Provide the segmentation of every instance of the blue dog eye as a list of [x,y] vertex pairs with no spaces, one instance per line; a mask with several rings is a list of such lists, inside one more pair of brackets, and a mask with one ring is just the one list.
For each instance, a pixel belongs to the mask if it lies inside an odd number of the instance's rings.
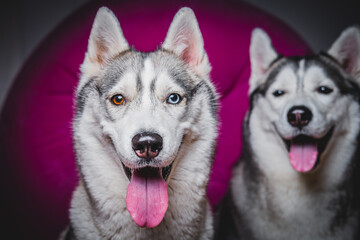
[[170,94],[167,100],[167,103],[172,104],[179,104],[181,102],[182,98],[179,94],[175,93],[171,93],[173,94]]
[[321,93],[322,94],[328,94],[334,91],[333,90],[333,89],[330,88],[325,86],[320,86],[319,88],[318,86],[317,92]]
[[278,97],[283,95],[286,93],[282,90],[275,90],[272,94],[276,97]]

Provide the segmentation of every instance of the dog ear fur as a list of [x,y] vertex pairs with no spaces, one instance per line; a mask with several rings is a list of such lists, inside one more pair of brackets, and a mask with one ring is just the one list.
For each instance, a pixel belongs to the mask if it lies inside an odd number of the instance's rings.
[[122,52],[129,49],[129,45],[123,35],[119,22],[113,12],[105,7],[101,7],[98,11],[95,18],[91,31],[88,43],[88,48],[83,65],[81,66],[81,70],[84,75],[90,76],[95,73],[107,62]]
[[260,84],[262,84],[265,79],[264,75],[268,68],[271,63],[279,56],[272,46],[270,37],[260,28],[257,28],[253,30],[251,38],[250,49],[251,74],[249,85],[250,85],[249,94],[253,92]]
[[349,27],[343,31],[328,51],[328,54],[335,58],[340,63],[347,73],[355,77],[360,81],[360,31],[358,27],[352,26],[354,27]]
[[162,43],[162,48],[172,52],[183,60],[193,68],[196,73],[202,77],[207,78],[211,69],[208,57],[205,51],[203,38],[197,21],[194,12],[190,8],[184,7],[179,10],[176,14],[169,28],[167,35],[163,44]]

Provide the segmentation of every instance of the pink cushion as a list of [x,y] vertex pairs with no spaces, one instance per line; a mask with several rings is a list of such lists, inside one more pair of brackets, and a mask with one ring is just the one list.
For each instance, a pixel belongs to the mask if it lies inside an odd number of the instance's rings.
[[194,3],[186,3],[178,1],[131,1],[114,1],[90,2],[72,15],[52,32],[34,52],[24,65],[17,77],[2,111],[0,126],[0,157],[1,225],[13,233],[10,239],[55,239],[68,222],[68,210],[72,192],[77,182],[77,176],[72,145],[71,124],[73,113],[74,90],[78,82],[79,66],[83,60],[92,23],[97,9],[104,5],[113,10],[119,19],[125,36],[129,43],[139,50],[146,51],[154,50],[164,39],[173,16],[181,6],[189,6],[195,11],[204,39],[207,52],[213,68],[211,75],[214,83],[222,96],[220,114],[221,126],[216,158],[214,164],[208,189],[208,195],[212,206],[218,203],[226,191],[227,185],[231,175],[231,167],[241,154],[241,130],[242,120],[248,107],[247,91],[250,71],[249,50],[250,35],[253,28],[261,27],[269,33],[277,50],[285,55],[296,54],[300,55],[311,52],[303,40],[282,22],[255,8],[239,1],[220,3],[206,1]]

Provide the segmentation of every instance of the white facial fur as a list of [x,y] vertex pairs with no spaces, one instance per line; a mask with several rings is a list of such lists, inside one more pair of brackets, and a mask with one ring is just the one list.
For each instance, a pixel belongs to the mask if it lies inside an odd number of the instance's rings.
[[[159,69],[154,66],[151,59],[145,59],[143,68],[140,75],[141,86],[141,92],[138,92],[136,86],[136,73],[131,73],[125,74],[123,78],[111,89],[108,99],[110,100],[113,95],[118,94],[125,96],[125,105],[117,106],[108,101],[106,106],[113,121],[103,120],[102,123],[104,133],[110,135],[120,159],[127,167],[132,168],[143,167],[139,164],[140,160],[132,148],[132,138],[137,134],[144,132],[153,132],[159,134],[163,139],[163,148],[157,157],[156,156],[149,166],[156,167],[164,167],[170,164],[175,158],[184,134],[186,122],[180,120],[185,111],[186,103],[185,97],[179,104],[173,105],[168,103],[167,100],[170,94],[177,93],[184,97],[185,93],[183,89],[175,83],[165,69]],[[154,89],[151,88],[154,83]]]
[[[297,71],[304,73],[302,74],[297,73],[290,67],[284,68],[275,79],[273,84],[269,88],[265,96],[268,102],[269,108],[265,107],[270,119],[271,119],[280,135],[286,139],[291,139],[300,134],[304,134],[316,138],[321,138],[327,133],[334,124],[338,123],[345,108],[339,109],[333,107],[337,104],[344,104],[346,97],[343,99],[333,81],[328,78],[321,68],[316,65],[305,70],[301,68]],[[287,118],[289,110],[295,106],[305,106],[311,111],[313,116],[309,124],[304,127],[300,130],[290,125]],[[332,90],[329,94],[318,93],[318,88],[324,86]],[[285,93],[277,97],[272,94],[279,89]]]

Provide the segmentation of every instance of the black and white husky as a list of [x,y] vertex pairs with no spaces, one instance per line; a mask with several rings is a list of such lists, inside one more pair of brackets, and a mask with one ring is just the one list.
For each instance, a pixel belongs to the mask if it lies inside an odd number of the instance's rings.
[[241,239],[355,239],[359,238],[359,178],[360,151],[359,142],[360,114],[359,96],[360,74],[360,33],[357,28],[352,27],[345,30],[335,42],[327,53],[304,57],[280,57],[274,50],[267,34],[258,28],[253,31],[250,49],[252,71],[250,81],[250,108],[244,123],[244,146],[242,158],[234,168],[229,196],[224,204],[220,222],[219,239]]
[[71,223],[65,239],[211,239],[213,234],[212,217],[206,195],[206,189],[217,137],[217,95],[209,78],[210,66],[199,27],[193,11],[188,8],[182,8],[175,16],[162,46],[154,52],[139,52],[130,47],[124,37],[118,21],[112,12],[106,8],[101,8],[97,13],[90,35],[86,56],[81,68],[81,77],[76,94],[76,116],[73,124],[75,149],[80,180],[72,199],[70,214]]

